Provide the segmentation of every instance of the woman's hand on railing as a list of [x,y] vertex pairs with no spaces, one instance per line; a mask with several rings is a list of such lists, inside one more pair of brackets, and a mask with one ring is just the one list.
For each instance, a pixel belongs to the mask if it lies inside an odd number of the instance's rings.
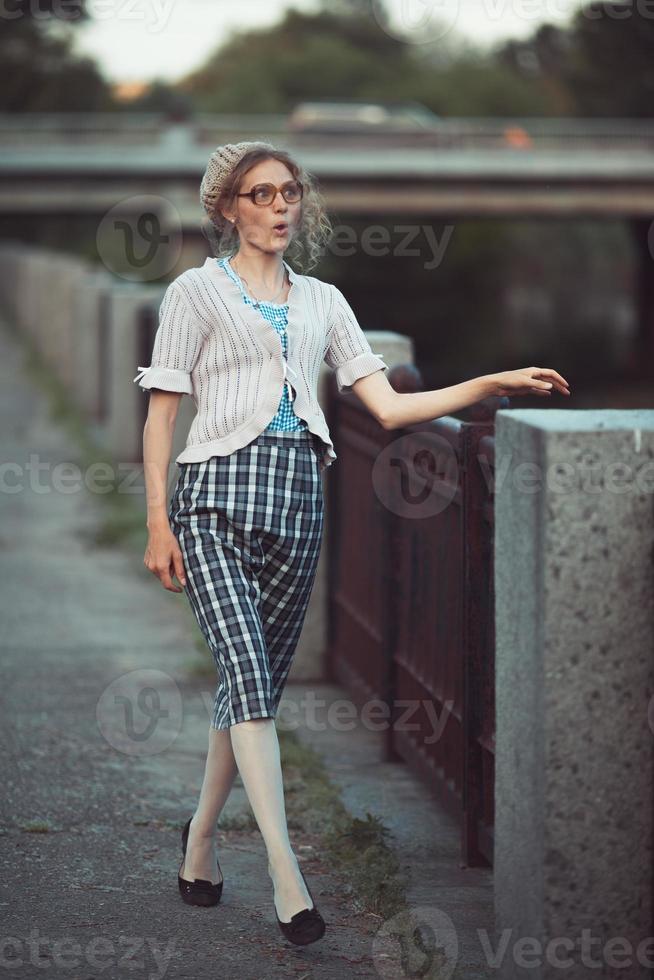
[[161,582],[165,589],[178,593],[184,590],[172,582],[172,575],[174,574],[183,587],[186,583],[186,579],[181,550],[175,537],[169,525],[163,526],[150,529],[144,559],[144,564]]
[[551,395],[553,390],[557,390],[566,395],[570,395],[568,383],[556,370],[534,367],[514,370],[490,375],[495,387],[494,395],[499,396],[508,396],[531,395],[546,396]]

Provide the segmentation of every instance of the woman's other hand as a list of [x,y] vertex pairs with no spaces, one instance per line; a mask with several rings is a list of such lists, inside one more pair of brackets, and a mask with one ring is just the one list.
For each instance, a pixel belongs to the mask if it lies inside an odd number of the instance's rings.
[[177,541],[169,525],[149,529],[149,536],[144,558],[144,564],[161,582],[165,589],[178,593],[184,590],[173,583],[172,578],[174,574],[182,586],[186,586],[186,581],[181,550]]

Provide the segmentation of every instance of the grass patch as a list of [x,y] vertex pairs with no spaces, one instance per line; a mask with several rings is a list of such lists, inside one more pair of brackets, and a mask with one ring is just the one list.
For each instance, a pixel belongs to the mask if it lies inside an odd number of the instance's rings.
[[293,732],[278,731],[284,776],[287,818],[289,827],[320,836],[324,853],[332,866],[344,878],[356,910],[374,912],[385,919],[406,909],[406,876],[402,873],[392,842],[392,835],[379,818],[367,812],[364,819],[352,816],[343,804],[339,790],[330,779],[321,757],[314,749],[302,743]]
[[32,820],[20,825],[21,830],[28,833],[42,834],[51,833],[52,828],[47,821]]
[[391,835],[379,818],[367,812],[364,820],[345,813],[327,835],[326,842],[329,852],[340,867],[345,868],[353,889],[363,908],[376,913],[385,919],[407,908],[406,891],[406,877],[400,870],[398,858],[388,839]]

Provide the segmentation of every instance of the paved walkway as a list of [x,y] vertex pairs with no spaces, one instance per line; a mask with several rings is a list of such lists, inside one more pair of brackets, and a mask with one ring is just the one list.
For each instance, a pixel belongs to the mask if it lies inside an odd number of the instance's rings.
[[[276,925],[263,843],[258,831],[228,830],[218,834],[225,884],[221,904],[209,910],[184,906],[177,892],[176,872],[181,856],[179,830],[195,804],[202,779],[211,691],[187,678],[183,667],[193,657],[185,595],[166,592],[131,552],[96,547],[91,536],[102,515],[101,502],[85,488],[65,492],[72,484],[56,464],[78,458],[64,430],[49,420],[47,400],[24,373],[22,349],[0,323],[0,436],[5,473],[0,500],[0,617],[3,670],[1,720],[5,765],[0,817],[0,894],[4,966],[20,977],[201,978],[321,978],[436,976],[402,971],[397,954],[373,956],[373,940],[381,921],[372,915],[357,915],[341,897],[339,877],[300,834],[291,833],[298,854],[313,854],[304,864],[314,895],[329,925],[324,940],[304,950],[286,945]],[[458,831],[401,764],[380,763],[378,739],[370,732],[315,732],[304,726],[297,734],[320,750],[352,813],[375,812],[394,832],[410,877],[410,905],[445,911],[455,920],[465,980],[487,977],[474,929],[491,929],[492,897],[489,871],[460,869]],[[238,779],[224,812],[228,818],[248,810],[242,785]],[[288,702],[302,697],[307,687],[288,685]],[[312,689],[328,699],[345,693],[325,686]]]

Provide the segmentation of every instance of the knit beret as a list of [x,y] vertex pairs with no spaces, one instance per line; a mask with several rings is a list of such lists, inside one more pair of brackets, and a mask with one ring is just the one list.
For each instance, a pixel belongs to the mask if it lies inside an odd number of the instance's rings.
[[230,143],[218,147],[212,153],[202,180],[200,190],[200,196],[203,207],[209,216],[213,218],[215,206],[225,183],[229,175],[238,162],[252,149],[259,149],[276,150],[272,144],[262,141]]

